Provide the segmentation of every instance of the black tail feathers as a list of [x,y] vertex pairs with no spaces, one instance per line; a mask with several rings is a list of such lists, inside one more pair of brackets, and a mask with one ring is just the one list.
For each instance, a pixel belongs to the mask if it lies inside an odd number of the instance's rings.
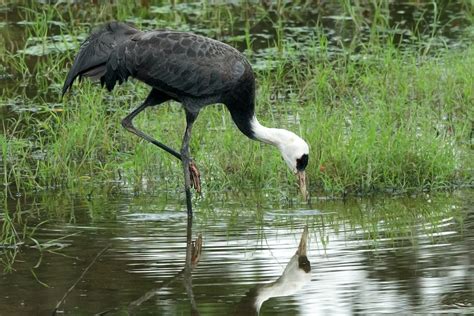
[[100,79],[103,84],[107,68],[106,64],[110,56],[117,44],[127,39],[137,33],[141,32],[133,27],[121,22],[110,22],[94,30],[88,38],[82,44],[79,51],[67,76],[62,91],[62,96],[68,91],[77,77],[89,77],[95,79]]

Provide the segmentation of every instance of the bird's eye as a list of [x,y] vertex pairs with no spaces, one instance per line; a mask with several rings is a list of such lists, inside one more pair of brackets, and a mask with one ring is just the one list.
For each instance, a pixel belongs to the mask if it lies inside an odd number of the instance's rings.
[[303,154],[300,159],[299,157],[296,161],[297,162],[296,167],[298,171],[304,171],[307,166],[309,158],[308,154]]
[[311,271],[311,265],[307,257],[306,256],[302,256],[298,258],[298,265],[300,269],[301,269],[307,273]]

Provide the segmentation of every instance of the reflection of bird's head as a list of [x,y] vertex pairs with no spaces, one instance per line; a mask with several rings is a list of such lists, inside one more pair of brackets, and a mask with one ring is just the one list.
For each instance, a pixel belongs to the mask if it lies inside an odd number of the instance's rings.
[[279,295],[272,295],[275,296],[292,295],[297,292],[307,283],[311,280],[311,266],[309,260],[305,254],[301,255],[297,253],[291,258],[283,273],[280,277],[275,283],[280,290]]
[[302,235],[298,249],[295,254],[298,258],[298,265],[299,269],[302,269],[305,273],[309,273],[311,270],[311,266],[307,256],[308,231],[308,227],[305,227]]
[[286,267],[282,275],[277,282],[283,282],[289,284],[296,284],[301,285],[296,287],[301,288],[311,277],[311,265],[308,259],[307,254],[307,250],[308,230],[306,226],[301,237],[300,243],[296,252]]
[[309,273],[311,270],[311,266],[309,261],[307,257],[308,256],[299,256],[298,259],[298,264],[299,268],[303,270],[305,273]]
[[265,301],[273,297],[278,297],[292,295],[296,293],[307,283],[311,280],[311,266],[307,256],[307,250],[308,230],[306,226],[302,235],[298,249],[291,259],[280,277],[276,281],[262,285],[258,285],[248,291],[237,306],[235,315],[258,315],[260,308]]
[[311,266],[307,256],[307,250],[308,230],[306,226],[301,237],[300,243],[296,252],[293,256],[280,277],[274,282],[259,287],[257,291],[258,294],[255,300],[255,306],[258,311],[263,303],[265,301],[272,297],[277,297],[293,295],[294,294],[301,290],[301,288],[311,280]]

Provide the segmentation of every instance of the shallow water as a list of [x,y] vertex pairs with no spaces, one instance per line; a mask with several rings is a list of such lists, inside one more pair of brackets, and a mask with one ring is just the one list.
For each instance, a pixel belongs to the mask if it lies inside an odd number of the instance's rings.
[[[200,232],[203,239],[203,249],[200,261],[192,274],[192,287],[197,309],[201,315],[219,315],[232,312],[245,293],[257,284],[267,283],[277,279],[296,250],[305,224],[309,226],[309,248],[308,257],[312,267],[312,281],[295,295],[270,299],[262,305],[261,315],[316,315],[394,313],[400,314],[448,312],[474,314],[474,217],[471,191],[454,194],[443,194],[413,198],[380,198],[376,200],[329,201],[313,201],[312,206],[302,205],[277,209],[269,205],[253,202],[246,204],[197,201],[192,234],[194,240]],[[14,210],[35,215],[36,221],[48,220],[33,236],[44,248],[41,253],[30,239],[21,248],[13,266],[16,272],[2,274],[0,281],[0,315],[25,314],[50,314],[59,300],[101,250],[110,246],[70,293],[58,311],[67,314],[90,314],[108,311],[110,315],[123,314],[130,304],[156,287],[157,294],[130,311],[137,314],[190,314],[191,305],[180,274],[184,266],[187,228],[186,215],[180,201],[161,197],[136,197],[125,194],[108,197],[63,197],[44,195],[35,200],[8,206]]]

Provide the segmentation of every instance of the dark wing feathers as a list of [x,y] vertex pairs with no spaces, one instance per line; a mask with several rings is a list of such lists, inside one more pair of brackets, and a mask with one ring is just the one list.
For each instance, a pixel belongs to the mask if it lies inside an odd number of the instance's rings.
[[83,42],[70,70],[65,81],[62,92],[64,94],[70,88],[74,81],[79,76],[101,77],[105,72],[105,66],[111,53],[117,45],[119,43],[125,40],[134,34],[140,33],[142,32],[126,24],[118,22],[111,22],[97,29]]
[[230,90],[235,86],[246,71],[251,71],[251,67],[241,53],[226,44],[187,32],[160,31],[142,32],[126,24],[118,22],[111,22],[94,31],[82,45],[67,76],[63,88],[63,94],[69,89],[76,78],[82,76],[100,79],[102,84],[106,86],[108,90],[112,90],[118,81],[119,85],[130,77],[138,79],[178,100],[187,97],[201,98],[220,95]]
[[110,91],[117,82],[121,83],[131,76],[152,86],[175,96],[205,97],[220,94],[231,88],[240,79],[246,68],[250,67],[243,56],[235,49],[225,44],[213,40],[189,33],[162,31],[155,31],[137,34],[128,40],[118,45],[111,54],[107,62],[107,70],[103,82]]

